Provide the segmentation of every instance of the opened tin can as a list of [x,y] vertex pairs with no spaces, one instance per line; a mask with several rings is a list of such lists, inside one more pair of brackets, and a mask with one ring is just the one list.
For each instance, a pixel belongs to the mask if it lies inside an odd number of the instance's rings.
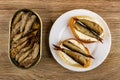
[[28,9],[20,9],[22,10],[18,10],[13,16],[10,21],[9,26],[9,39],[8,43],[9,41],[8,48],[8,55],[11,62],[16,66],[23,69],[27,69],[33,66],[39,62],[41,58],[42,52],[42,22],[41,18],[37,13],[32,10]]

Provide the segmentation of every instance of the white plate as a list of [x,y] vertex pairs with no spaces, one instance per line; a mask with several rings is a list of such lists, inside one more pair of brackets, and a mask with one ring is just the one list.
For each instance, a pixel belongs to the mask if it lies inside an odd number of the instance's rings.
[[[111,36],[110,31],[107,24],[106,23],[99,15],[91,11],[83,9],[74,9],[76,10],[72,10],[65,13],[58,18],[53,25],[50,32],[49,41],[49,46],[53,56],[57,62],[65,68],[66,68],[73,71],[82,72],[91,70],[95,68],[101,64],[106,58],[109,53],[111,45]],[[60,40],[64,40],[68,38],[74,38],[74,37],[68,25],[69,19],[73,16],[82,16],[80,15],[84,16],[82,15],[90,16],[97,20],[103,27],[105,31],[105,36],[103,42],[103,44],[99,42],[97,42],[89,44],[85,44],[88,48],[92,55],[95,59],[94,58],[91,62],[91,65],[89,67],[85,68],[83,68],[71,66],[65,63],[59,56],[53,48],[53,44],[57,44]]]

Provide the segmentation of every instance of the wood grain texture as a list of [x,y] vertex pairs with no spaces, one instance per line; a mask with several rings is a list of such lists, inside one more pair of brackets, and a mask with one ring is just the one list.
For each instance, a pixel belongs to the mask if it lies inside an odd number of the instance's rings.
[[[0,0],[0,80],[120,80],[120,0]],[[109,26],[112,36],[112,45],[110,53],[105,61],[98,67],[97,68],[87,72],[81,73],[73,72],[63,68],[55,61],[51,54],[49,50],[48,41],[49,34],[52,24],[52,23],[50,20],[54,21],[62,14],[67,11],[74,9],[84,9],[82,8],[86,9],[91,10],[97,13],[102,16]],[[21,9],[24,8],[32,9],[38,13],[41,17],[43,21],[43,36],[42,34],[43,40],[43,53],[42,58],[39,64],[27,70],[22,70],[16,67],[10,63],[8,56],[8,41],[9,21],[11,17],[18,9]]]

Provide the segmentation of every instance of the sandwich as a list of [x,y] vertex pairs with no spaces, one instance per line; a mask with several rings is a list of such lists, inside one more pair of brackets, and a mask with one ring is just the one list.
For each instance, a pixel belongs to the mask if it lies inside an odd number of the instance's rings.
[[102,42],[104,35],[104,31],[102,27],[96,20],[91,17],[87,16],[74,16],[70,18],[69,25],[72,32],[77,39],[83,42],[89,43],[98,41]]
[[73,38],[70,38],[59,42],[57,45],[53,45],[55,50],[56,50],[61,59],[67,64],[72,66],[85,68],[89,66],[92,58],[93,60],[94,58],[94,57],[90,55],[90,53],[88,49],[82,44],[84,43],[80,43],[82,42],[78,40]]

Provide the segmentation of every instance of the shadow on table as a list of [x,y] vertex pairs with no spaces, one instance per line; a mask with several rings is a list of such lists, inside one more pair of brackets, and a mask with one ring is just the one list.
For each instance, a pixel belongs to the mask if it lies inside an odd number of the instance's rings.
[[[45,38],[45,46],[46,46],[46,50],[49,55],[48,55],[48,57],[52,57],[52,54],[51,55],[50,48],[49,48],[49,34],[53,24],[55,22],[51,19],[49,20],[49,26],[47,27],[47,33],[45,34],[46,38]],[[48,34],[47,34],[48,33]],[[47,46],[46,45],[47,45]]]

